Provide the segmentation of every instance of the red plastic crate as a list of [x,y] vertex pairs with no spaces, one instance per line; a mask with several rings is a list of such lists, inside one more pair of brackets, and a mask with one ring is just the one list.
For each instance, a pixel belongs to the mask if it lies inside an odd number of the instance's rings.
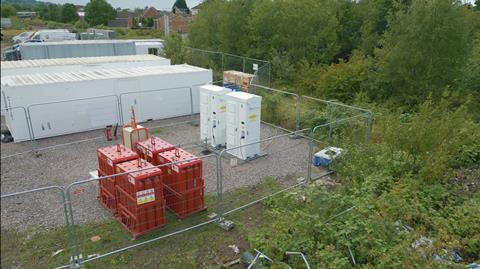
[[205,210],[206,208],[204,204],[204,190],[203,179],[201,186],[191,189],[182,193],[176,192],[169,187],[165,185],[164,187],[164,191],[167,207],[175,214],[182,219],[194,213]]
[[[131,173],[123,175],[117,177],[116,193],[117,199],[117,219],[132,235],[135,238],[165,225],[165,200],[163,194],[163,184],[161,176],[162,171],[144,160],[129,161],[118,165],[116,169],[118,173],[131,172]],[[148,169],[137,172],[132,172],[139,169]]]
[[[116,169],[115,169],[118,164],[129,161],[138,159],[139,156],[136,153],[122,145],[113,146],[102,148],[97,149],[98,165],[98,175],[101,177],[115,174]],[[110,178],[102,179],[99,180],[99,193],[97,198],[105,208],[115,215],[116,212],[116,203],[115,194],[116,190],[115,183],[115,176]]]
[[180,163],[162,167],[164,174],[163,178],[164,184],[174,191],[181,194],[191,189],[202,186],[203,182],[203,173],[202,168],[203,164],[202,160],[197,159],[195,160],[190,160],[198,157],[182,149],[178,148],[173,150],[163,152],[159,154],[159,160],[160,164],[170,163],[180,161],[185,161]]
[[158,154],[167,151],[175,149],[175,146],[174,146],[160,138],[151,136],[148,140],[141,142],[137,143],[137,154],[142,158],[146,160],[154,165],[160,165]]

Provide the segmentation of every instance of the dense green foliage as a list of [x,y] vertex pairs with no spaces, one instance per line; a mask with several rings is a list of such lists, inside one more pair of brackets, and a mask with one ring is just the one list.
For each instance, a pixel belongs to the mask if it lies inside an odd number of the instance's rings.
[[16,6],[10,5],[1,5],[0,13],[2,18],[7,18],[15,15],[17,11],[15,7]]
[[68,3],[62,5],[58,4],[49,3],[33,1],[16,1],[9,3],[12,1],[2,1],[1,7],[2,17],[7,17],[15,15],[17,11],[34,11],[38,13],[38,17],[42,19],[42,20],[58,22],[67,23],[78,21],[79,17],[77,13],[77,8],[74,4]]
[[[472,120],[465,106],[454,108],[452,103],[443,98],[439,105],[429,100],[419,106],[419,112],[407,113],[393,109],[376,108],[377,120],[372,137],[373,144],[367,146],[349,143],[347,139],[342,146],[348,149],[348,153],[334,168],[342,179],[341,184],[332,190],[316,187],[307,189],[302,193],[294,193],[270,202],[273,225],[259,233],[253,243],[277,260],[285,260],[284,251],[300,250],[307,254],[313,268],[352,268],[347,245],[351,247],[357,263],[364,268],[425,268],[437,264],[432,258],[434,254],[443,255],[444,247],[451,254],[455,249],[465,261],[472,262],[480,258],[480,223],[476,219],[480,214],[479,171],[480,157],[480,125]],[[433,244],[420,249],[412,249],[411,244],[422,235],[433,240]],[[327,224],[322,223],[335,214],[352,206],[357,208]],[[404,224],[414,228],[409,232],[405,231]],[[453,265],[447,258],[443,263]]]
[[387,96],[400,96],[404,100],[423,100],[431,93],[439,97],[445,86],[454,85],[455,79],[459,77],[471,50],[474,31],[478,31],[478,22],[474,23],[473,16],[480,16],[460,5],[452,5],[450,1],[414,1],[408,9],[397,12],[390,18],[389,27],[382,41],[382,46],[376,52],[379,86],[375,88],[375,94]]
[[[260,249],[277,261],[288,262],[284,251],[303,251],[308,257],[312,268],[353,268],[349,247],[361,268],[451,268],[472,262],[480,262],[480,123],[480,7],[456,1],[442,0],[363,0],[357,1],[295,0],[206,0],[190,28],[188,46],[210,49],[271,60],[275,83],[298,93],[371,107],[375,114],[375,123],[370,145],[365,145],[355,130],[365,128],[360,121],[333,127],[331,142],[346,149],[348,153],[333,166],[340,182],[333,188],[311,187],[269,201],[272,225],[259,232],[252,240],[252,246]],[[257,93],[263,95],[262,120],[293,128],[293,101],[283,96]],[[313,109],[302,104],[302,127],[310,127],[348,116],[347,112],[330,107]],[[166,48],[171,55],[186,56],[178,38],[167,41]],[[357,208],[327,223],[323,223],[332,216],[352,206]],[[424,236],[433,242],[416,248],[411,245]],[[289,258],[288,265],[301,268],[301,261]],[[453,253],[459,254],[464,260],[455,262]],[[317,138],[323,140],[327,136],[318,134]]]
[[476,95],[476,78],[480,77],[475,60],[474,37],[480,33],[480,13],[468,4],[446,0],[432,1],[409,1],[365,0],[357,1],[343,0],[337,1],[319,0],[244,1],[206,0],[190,27],[189,40],[191,47],[204,48],[271,60],[275,79],[286,81],[300,91],[330,98],[337,98],[344,101],[351,101],[358,92],[366,92],[375,100],[395,99],[399,103],[416,105],[432,94],[434,99],[438,99],[444,89],[449,88]]
[[76,9],[76,6],[73,4],[68,3],[64,5],[63,6],[61,10],[61,16],[60,20],[65,23],[78,21],[79,20],[79,16]]
[[85,7],[85,20],[92,26],[103,25],[107,25],[108,22],[116,17],[116,10],[105,0],[91,0]]

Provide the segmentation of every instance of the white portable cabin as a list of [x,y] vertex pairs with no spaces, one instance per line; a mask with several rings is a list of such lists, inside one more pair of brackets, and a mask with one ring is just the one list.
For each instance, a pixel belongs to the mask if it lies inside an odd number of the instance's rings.
[[256,142],[260,140],[261,102],[262,98],[263,97],[243,92],[232,92],[226,95],[227,101],[227,110],[226,119],[227,123],[226,130],[226,146],[229,153],[240,159],[244,160],[260,156],[260,143],[244,146],[250,143]]
[[137,55],[148,54],[158,55],[162,54],[163,50],[163,44],[164,40],[160,39],[134,39],[135,45],[136,53]]
[[207,141],[207,143],[214,147],[225,146],[226,142],[226,99],[225,95],[231,92],[231,90],[223,87],[212,85],[205,85],[200,87],[200,137],[201,141]]
[[17,49],[22,60],[43,59],[63,58],[82,57],[114,56],[125,55],[135,55],[136,53],[134,41],[124,40],[65,40],[67,41],[49,42],[20,43]]
[[[138,122],[186,115],[199,112],[199,86],[212,83],[212,71],[210,70],[188,65],[161,66],[92,70],[86,71],[8,76],[2,78],[2,89],[8,107],[22,106],[26,108],[30,118],[34,138],[42,138],[103,128],[107,125],[128,123],[130,117],[130,108],[134,107]],[[24,113],[21,109],[8,110],[5,117],[7,126],[16,142],[30,139]]]
[[2,62],[1,69],[1,76],[33,74],[38,73],[49,73],[73,71],[81,71],[99,69],[142,67],[149,66],[170,65],[169,59],[152,55],[124,55],[122,56],[83,57],[71,58],[43,59],[31,60],[9,61]]

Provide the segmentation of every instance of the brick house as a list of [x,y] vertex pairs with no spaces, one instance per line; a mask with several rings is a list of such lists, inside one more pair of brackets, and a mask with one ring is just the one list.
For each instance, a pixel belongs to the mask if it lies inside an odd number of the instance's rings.
[[159,18],[159,13],[157,9],[152,6],[147,8],[146,8],[143,14],[144,17],[151,18]]
[[108,22],[108,26],[113,27],[118,27],[131,28],[133,27],[132,14],[131,16],[130,12],[124,11],[118,13],[116,18]]
[[175,10],[175,12],[166,13],[160,16],[154,20],[154,28],[167,34],[172,32],[177,33],[184,34],[188,32],[188,26],[192,20],[192,14],[190,13],[183,12],[179,10]]

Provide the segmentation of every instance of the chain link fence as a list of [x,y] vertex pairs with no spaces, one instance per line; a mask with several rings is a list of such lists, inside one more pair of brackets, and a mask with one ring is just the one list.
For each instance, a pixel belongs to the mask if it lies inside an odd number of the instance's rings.
[[[271,63],[268,61],[241,56],[222,52],[205,50],[191,47],[183,47],[181,52],[174,59],[178,59],[176,63],[184,63],[214,70],[213,71],[213,78],[214,84],[220,85],[223,80],[223,72],[233,70],[256,75],[256,84],[267,87],[269,87],[271,82]],[[164,53],[162,56],[167,57]]]

